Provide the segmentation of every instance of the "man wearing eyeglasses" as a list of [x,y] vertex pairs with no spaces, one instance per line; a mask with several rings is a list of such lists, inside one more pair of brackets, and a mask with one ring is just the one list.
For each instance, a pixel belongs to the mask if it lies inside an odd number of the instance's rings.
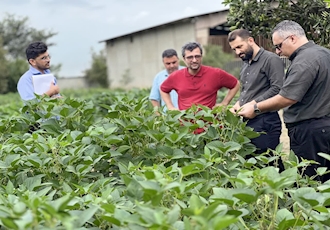
[[[197,42],[191,42],[186,44],[182,48],[182,53],[183,59],[186,64],[187,68],[176,71],[169,76],[162,84],[160,88],[161,95],[169,110],[184,110],[190,108],[193,104],[206,106],[210,108],[221,105],[228,105],[239,89],[240,85],[239,81],[233,76],[221,69],[202,65],[202,47]],[[222,87],[230,89],[221,103],[216,104],[217,93]],[[169,93],[174,89],[178,94],[178,108],[175,107],[172,102]]]
[[[33,75],[46,74],[50,73],[50,56],[47,52],[48,48],[46,44],[38,41],[39,42],[34,42],[29,45],[26,50],[26,54],[27,60],[30,66],[28,71],[23,74],[19,80],[17,85],[17,89],[20,96],[24,101],[31,100],[35,98],[33,82],[32,77]],[[56,97],[59,93],[60,89],[56,83],[56,79],[55,76],[53,81],[49,82],[49,88],[44,94],[50,97]]]
[[[330,154],[330,68],[328,67],[330,62],[330,50],[323,47],[319,46],[308,40],[302,27],[297,22],[286,20],[281,22],[273,29],[272,38],[277,54],[289,57],[291,64],[286,73],[283,86],[278,94],[271,98],[257,103],[244,106],[239,114],[248,118],[252,118],[256,116],[256,109],[262,112],[278,110],[284,107],[284,121],[288,129],[288,133],[290,138],[290,147],[299,158],[316,161],[319,164],[314,164],[308,167],[304,172],[307,176],[315,176],[318,167],[326,167],[330,170],[330,162],[317,154],[320,152]],[[316,179],[326,181],[330,178],[329,174],[322,176],[317,176]]]
[[[240,97],[231,110],[235,114],[239,111],[240,107],[247,103],[252,103],[254,104],[272,97],[278,94],[283,84],[284,72],[284,62],[275,54],[265,50],[257,45],[254,40],[249,31],[244,29],[238,29],[231,32],[228,36],[228,41],[230,46],[235,52],[244,62],[240,75],[240,79],[242,87]],[[269,149],[275,149],[280,142],[280,138],[282,127],[281,121],[277,111],[262,113],[260,115],[252,119],[244,119],[247,121],[247,125],[253,128],[257,132],[262,132],[259,137],[252,139],[251,141],[257,148],[254,154],[260,154],[265,152]],[[279,161],[279,166],[280,170],[284,170],[284,168],[281,161]]]

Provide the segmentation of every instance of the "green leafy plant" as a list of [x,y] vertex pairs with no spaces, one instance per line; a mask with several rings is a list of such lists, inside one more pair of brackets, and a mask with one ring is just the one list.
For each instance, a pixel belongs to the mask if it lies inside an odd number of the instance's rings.
[[[8,229],[193,229],[328,229],[329,223],[330,182],[322,183],[301,175],[303,169],[314,162],[300,160],[292,153],[283,153],[281,144],[272,154],[268,152],[254,156],[255,147],[250,143],[250,139],[259,135],[225,107],[219,107],[212,109],[194,106],[186,111],[169,111],[166,115],[156,116],[148,100],[148,90],[117,91],[94,90],[89,93],[85,92],[63,92],[63,98],[53,99],[39,97],[17,109],[20,113],[8,116],[9,109],[1,107],[0,111],[6,118],[0,120],[0,213],[0,225]],[[280,173],[276,165],[279,157],[288,154],[285,164],[286,170]],[[327,173],[327,169],[319,168],[318,175]],[[197,128],[203,128],[204,132],[193,134]],[[326,158],[330,158],[328,154],[319,154]],[[78,99],[74,98],[69,95],[75,95]],[[272,162],[275,166],[268,166]]]
[[329,48],[329,34],[330,36],[329,16],[330,10],[326,1],[320,0],[312,0],[314,1],[306,0],[293,1],[281,0],[259,1],[249,0],[245,1],[237,0],[226,0],[222,3],[229,6],[229,14],[227,18],[232,30],[239,28],[244,28],[250,30],[254,36],[261,36],[265,38],[271,38],[271,31],[275,26],[275,25],[283,20],[294,20],[302,26],[306,32],[308,39],[313,40],[318,44]]

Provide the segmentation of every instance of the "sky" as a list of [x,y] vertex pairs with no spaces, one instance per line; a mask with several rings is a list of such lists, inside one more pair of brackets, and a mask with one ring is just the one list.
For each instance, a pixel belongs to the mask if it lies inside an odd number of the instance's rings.
[[0,20],[8,14],[14,15],[18,18],[28,17],[28,25],[39,30],[44,30],[58,33],[49,40],[57,45],[51,46],[48,51],[52,57],[51,64],[63,64],[59,73],[60,77],[69,77],[82,76],[84,71],[91,67],[92,51],[97,52],[105,48],[105,42],[99,42],[113,37],[164,23],[182,18],[221,10],[225,8],[221,0],[128,0],[0,0]]

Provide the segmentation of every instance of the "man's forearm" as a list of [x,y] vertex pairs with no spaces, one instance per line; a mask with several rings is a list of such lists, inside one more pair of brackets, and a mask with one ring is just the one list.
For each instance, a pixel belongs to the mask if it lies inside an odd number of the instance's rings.
[[161,89],[160,92],[162,98],[166,105],[169,110],[173,109],[175,108],[171,100],[170,94],[162,91]]
[[60,91],[58,85],[54,85],[53,81],[50,85],[50,87],[48,91],[43,94],[50,96],[48,97],[52,97],[54,95],[58,94]]
[[280,87],[278,86],[274,86],[270,88],[265,92],[261,95],[256,98],[255,99],[256,102],[260,102],[266,100],[275,96],[279,93],[280,89]]
[[238,81],[236,85],[236,86],[228,91],[227,95],[226,96],[221,103],[225,105],[228,105],[235,96],[238,91],[240,87],[240,83]]
[[247,103],[242,106],[240,112],[239,110],[238,114],[246,118],[250,118],[250,119],[254,118],[257,114],[255,112],[255,105],[257,105],[258,109],[262,112],[277,111],[288,106],[295,104],[297,101],[292,100],[284,97],[280,95],[277,95],[273,97],[255,104],[256,103],[251,102]]
[[275,95],[275,96],[266,100],[262,101],[258,103],[257,104],[258,107],[262,112],[277,111],[288,106],[295,104],[297,101],[292,100],[284,97],[280,95]]
[[152,100],[150,100],[152,105],[154,106],[152,107],[160,107],[160,105],[159,101],[151,99]]

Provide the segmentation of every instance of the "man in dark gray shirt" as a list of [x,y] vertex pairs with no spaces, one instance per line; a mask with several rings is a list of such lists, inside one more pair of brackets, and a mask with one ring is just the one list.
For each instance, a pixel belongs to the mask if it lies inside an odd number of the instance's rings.
[[[232,112],[236,113],[241,107],[247,103],[251,103],[254,104],[272,97],[279,93],[283,83],[284,73],[284,62],[275,54],[265,50],[257,45],[254,40],[249,31],[242,29],[238,29],[231,32],[228,36],[229,45],[244,62],[240,75],[240,79],[242,87],[239,99],[233,107]],[[247,125],[253,128],[258,132],[264,132],[258,137],[250,141],[257,147],[256,154],[260,154],[265,152],[269,149],[275,149],[280,142],[281,128],[281,121],[278,112],[267,112],[247,121]],[[283,170],[283,166],[280,159],[279,164],[280,170]]]
[[[330,170],[330,162],[318,155],[319,152],[330,154],[330,70],[329,66],[330,60],[330,50],[319,46],[308,40],[302,27],[297,22],[286,20],[278,24],[273,30],[272,39],[278,54],[289,57],[291,64],[287,71],[283,86],[278,95],[264,101],[251,105],[244,106],[239,114],[245,117],[251,118],[256,116],[255,109],[259,110],[263,112],[276,110],[284,108],[284,121],[288,129],[288,133],[290,138],[290,146],[297,156],[305,159],[317,161],[318,165],[315,164],[307,168],[304,173],[309,176],[314,176],[318,167],[326,167]],[[325,176],[315,178],[324,182],[330,178],[328,173]]]

